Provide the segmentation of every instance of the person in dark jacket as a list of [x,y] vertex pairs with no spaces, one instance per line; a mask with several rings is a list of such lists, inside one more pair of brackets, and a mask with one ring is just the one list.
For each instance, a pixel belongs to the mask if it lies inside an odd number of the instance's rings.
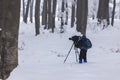
[[79,59],[79,63],[85,62],[86,64],[87,60],[87,50],[92,47],[91,41],[87,38],[86,37],[85,35],[81,36],[73,36],[70,38],[68,39],[71,40],[72,40],[74,44],[75,47],[80,49]]

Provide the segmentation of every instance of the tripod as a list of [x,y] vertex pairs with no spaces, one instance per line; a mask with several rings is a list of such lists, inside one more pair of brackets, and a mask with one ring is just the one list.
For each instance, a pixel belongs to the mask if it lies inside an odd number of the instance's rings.
[[[72,49],[74,45],[74,43],[73,43],[65,59],[64,62],[65,63]],[[77,58],[78,52],[76,48],[75,49],[75,50],[76,62],[78,62],[78,56]]]

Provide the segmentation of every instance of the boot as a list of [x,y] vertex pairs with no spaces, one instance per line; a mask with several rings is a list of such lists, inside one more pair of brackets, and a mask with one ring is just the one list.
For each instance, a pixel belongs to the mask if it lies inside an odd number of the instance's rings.
[[84,63],[87,63],[87,60],[84,60]]
[[82,63],[82,60],[79,60],[79,63]]

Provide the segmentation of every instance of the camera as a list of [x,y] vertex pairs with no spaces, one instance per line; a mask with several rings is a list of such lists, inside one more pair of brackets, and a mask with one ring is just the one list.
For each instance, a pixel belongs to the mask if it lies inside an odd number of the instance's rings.
[[72,40],[71,36],[69,39],[70,40]]

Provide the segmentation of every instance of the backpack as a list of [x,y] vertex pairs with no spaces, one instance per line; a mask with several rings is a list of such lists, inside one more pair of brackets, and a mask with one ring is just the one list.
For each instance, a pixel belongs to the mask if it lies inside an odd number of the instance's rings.
[[83,36],[81,40],[79,41],[81,41],[81,45],[80,49],[86,49],[86,50],[91,48],[92,46],[92,45],[91,41],[87,38],[85,37],[87,36]]

